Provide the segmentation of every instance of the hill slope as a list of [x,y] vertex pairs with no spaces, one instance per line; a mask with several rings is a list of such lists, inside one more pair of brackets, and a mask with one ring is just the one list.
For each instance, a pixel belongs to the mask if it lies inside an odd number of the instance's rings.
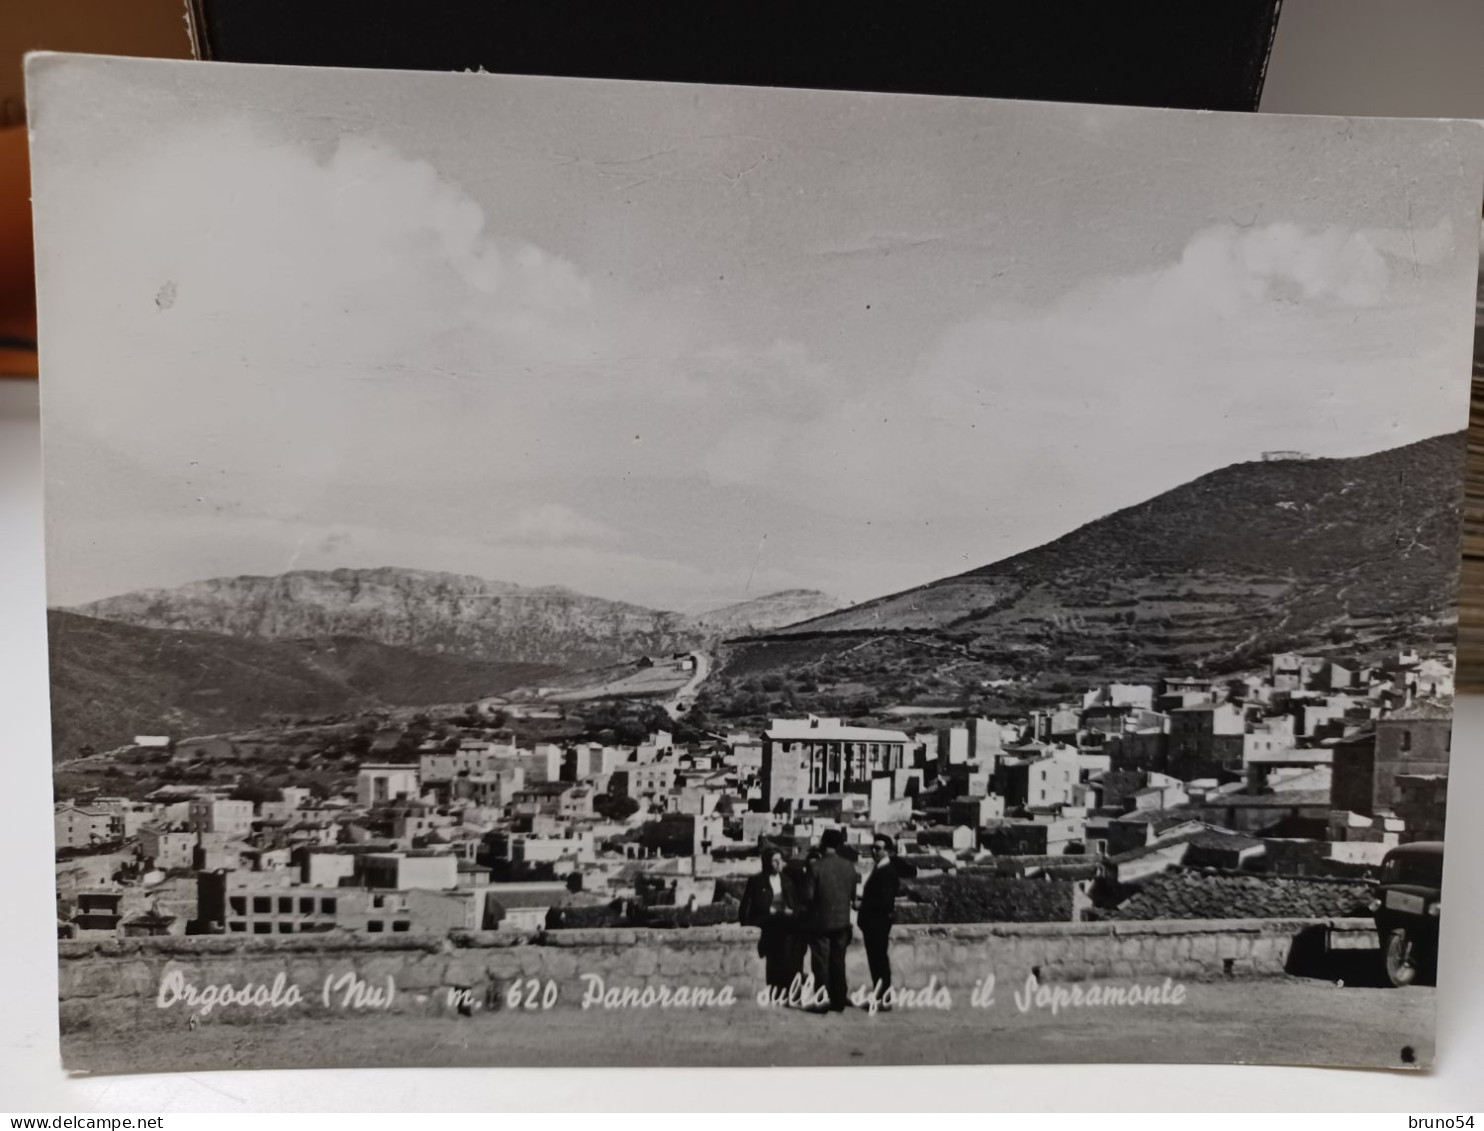
[[[987,566],[773,632],[767,640],[732,650],[727,672],[734,675],[812,666],[846,645],[873,653],[875,671],[917,675],[950,662],[987,678],[1060,669],[1133,676],[1182,667],[1235,666],[1286,647],[1324,647],[1358,652],[1452,636],[1459,547],[1462,432],[1363,457],[1243,463],[1220,469],[1143,503],[1106,516],[1038,548]],[[874,685],[864,658],[842,676]],[[898,663],[904,652],[926,648],[939,658]]]
[[795,589],[782,591],[751,600],[730,605],[693,616],[690,621],[698,631],[709,637],[723,638],[761,633],[822,616],[841,609],[842,602],[818,590]]
[[201,734],[252,726],[276,716],[324,716],[373,707],[462,702],[540,678],[553,669],[537,665],[496,663],[425,654],[350,637],[271,642],[236,639],[222,635],[131,626],[54,610],[49,613],[54,758],[72,758],[84,743],[101,750],[125,743],[138,733]]

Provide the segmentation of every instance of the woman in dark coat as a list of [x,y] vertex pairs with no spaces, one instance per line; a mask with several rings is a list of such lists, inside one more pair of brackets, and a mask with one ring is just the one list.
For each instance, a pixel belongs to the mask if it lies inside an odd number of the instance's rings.
[[758,953],[765,961],[765,980],[770,989],[785,991],[802,968],[803,947],[796,926],[798,916],[805,908],[793,879],[784,871],[784,859],[773,847],[763,847],[761,855],[761,870],[749,878],[739,908],[739,920],[743,925],[760,927]]

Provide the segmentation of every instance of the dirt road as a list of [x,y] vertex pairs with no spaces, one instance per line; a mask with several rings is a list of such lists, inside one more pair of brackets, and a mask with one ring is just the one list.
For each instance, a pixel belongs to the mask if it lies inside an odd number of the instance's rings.
[[696,666],[691,679],[662,705],[672,719],[679,718],[693,701],[700,684],[711,674],[711,659],[704,652],[695,651],[688,654],[694,659]]

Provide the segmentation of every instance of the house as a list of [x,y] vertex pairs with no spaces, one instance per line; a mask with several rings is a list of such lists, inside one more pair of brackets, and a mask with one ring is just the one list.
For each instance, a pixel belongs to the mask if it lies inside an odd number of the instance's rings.
[[1331,754],[1332,775],[1331,780],[1331,806],[1333,810],[1356,813],[1368,817],[1374,814],[1376,789],[1375,777],[1376,739],[1375,728],[1373,724],[1327,744]]
[[624,762],[612,772],[609,781],[608,792],[616,796],[626,796],[638,799],[668,793],[675,788],[676,766],[669,762]]
[[1451,749],[1452,709],[1440,702],[1419,700],[1375,720],[1376,740],[1372,812],[1394,812],[1398,798],[1397,775],[1447,775]]
[[441,798],[446,791],[449,801],[468,801],[479,807],[499,809],[510,802],[518,792],[525,788],[526,781],[524,766],[510,766],[497,770],[472,772],[456,777],[445,786],[434,786]]
[[1231,870],[1250,866],[1265,855],[1264,841],[1213,826],[1204,825],[1196,828],[1180,827],[1159,836],[1151,843],[1107,858],[1103,863],[1103,875],[1116,884],[1127,885],[1180,865],[1195,867],[1218,867]]
[[418,779],[421,785],[450,784],[458,777],[496,772],[508,760],[517,756],[518,752],[513,744],[496,744],[482,740],[464,739],[455,750],[433,750],[420,753]]
[[979,828],[994,820],[1002,819],[1005,815],[1005,798],[992,794],[983,796],[958,798],[949,802],[949,819],[951,824]]
[[1370,817],[1394,813],[1399,800],[1398,777],[1447,776],[1451,745],[1451,709],[1439,703],[1419,701],[1389,713],[1349,735],[1328,744],[1332,755],[1331,808]]
[[936,851],[945,850],[956,854],[973,849],[978,838],[974,828],[963,825],[919,829],[914,836],[918,851]]
[[313,794],[308,788],[287,786],[280,789],[280,797],[277,801],[262,801],[258,808],[260,817],[264,819],[281,819],[290,820],[298,816],[300,810],[313,804]]
[[234,838],[244,837],[250,834],[254,817],[253,802],[244,800],[233,800],[206,795],[191,799],[188,811],[188,823],[192,830],[215,833],[221,833]]
[[1134,791],[1128,798],[1134,810],[1166,810],[1185,804],[1190,800],[1185,784],[1161,774],[1149,775],[1152,780],[1148,785]]
[[1048,856],[1048,836],[1050,831],[1047,825],[1028,820],[1004,820],[990,822],[980,829],[978,835],[979,847],[998,856]]
[[1417,699],[1451,699],[1454,694],[1454,672],[1452,660],[1448,657],[1422,659],[1406,676],[1406,686]]
[[483,889],[457,888],[453,890],[365,888],[294,883],[291,873],[255,873],[221,869],[197,873],[197,917],[187,929],[191,933],[251,934],[255,935],[317,933],[339,929],[362,934],[399,933],[442,935],[453,929],[477,929],[483,924]]
[[592,817],[593,790],[587,787],[560,781],[529,784],[512,794],[511,805],[512,814],[516,816],[564,818]]
[[408,890],[412,889],[447,890],[458,886],[458,858],[452,853],[439,850],[411,850],[403,852],[369,852],[354,856],[357,867],[355,874],[362,886],[371,889]]
[[1081,779],[1081,768],[1075,748],[1052,746],[1044,757],[1002,759],[995,773],[993,791],[1004,798],[1006,809],[1034,806],[1068,805],[1076,803],[1076,789]]
[[197,835],[193,832],[171,829],[165,826],[152,824],[140,827],[138,837],[139,855],[160,870],[185,869],[192,867],[194,850],[197,843]]
[[1332,730],[1336,724],[1342,724],[1356,706],[1357,700],[1352,696],[1340,694],[1319,698],[1294,700],[1293,709],[1297,717],[1296,731],[1299,737],[1318,737]]
[[415,766],[401,764],[372,763],[360,765],[357,776],[356,798],[359,805],[364,808],[401,799],[415,799],[419,794],[419,769]]
[[489,839],[490,859],[518,864],[552,864],[571,869],[594,863],[597,859],[594,835],[589,831],[568,831],[554,835],[496,832]]
[[122,818],[112,811],[104,807],[80,806],[70,801],[57,804],[54,808],[55,845],[57,849],[81,849],[121,840],[124,834]]
[[1045,855],[1059,855],[1072,851],[1082,844],[1085,834],[1086,810],[1079,806],[1058,806],[1047,809],[1030,808],[1026,812],[1030,821],[1047,828]]
[[1239,792],[1209,794],[1198,804],[1192,804],[1180,810],[1207,822],[1238,831],[1281,837],[1324,838],[1328,827],[1330,808],[1330,788],[1284,790],[1254,794]]
[[1213,680],[1197,677],[1169,677],[1161,680],[1160,691],[1155,704],[1158,709],[1166,712],[1178,709],[1214,704],[1217,697]]
[[1102,707],[1127,709],[1140,708],[1147,710],[1152,709],[1154,696],[1154,689],[1148,685],[1115,683],[1095,687],[1084,694],[1082,705],[1084,712],[1089,709]]
[[545,928],[550,910],[570,905],[572,898],[571,893],[564,884],[542,883],[504,883],[491,885],[486,893],[485,911],[485,929],[535,931]]
[[1136,810],[1110,820],[1107,826],[1107,852],[1109,856],[1117,856],[1136,848],[1144,847],[1160,839],[1180,832],[1194,831],[1204,825],[1195,813],[1182,810]]
[[1242,709],[1228,702],[1179,707],[1170,712],[1169,755],[1169,772],[1185,781],[1197,777],[1218,776],[1222,771],[1235,772],[1242,768],[1246,722]]
[[1137,770],[1163,772],[1168,768],[1169,715],[1149,713],[1131,729],[1125,728],[1122,733],[1112,733],[1105,738],[1102,749],[1109,760],[1110,767],[1115,770]]
[[[941,768],[961,765],[968,762],[988,762],[998,753],[1004,740],[1004,731],[1000,724],[981,717],[972,719],[964,723],[956,723],[936,733],[936,758]],[[929,747],[930,757],[933,750]]]
[[1243,735],[1242,756],[1243,765],[1249,764],[1255,757],[1272,754],[1289,749],[1295,744],[1294,718],[1290,714],[1266,717],[1261,721],[1249,725]]
[[1444,836],[1448,778],[1447,774],[1397,774],[1394,779],[1395,790],[1393,804],[1394,812],[1405,824],[1404,840],[1408,841],[1427,840],[1442,840]]
[[[1089,783],[1089,791],[1096,808],[1115,814],[1138,808],[1163,808],[1169,805],[1159,803],[1149,804],[1147,790],[1153,788],[1160,797],[1169,796],[1173,805],[1174,794],[1166,791],[1183,790],[1184,783],[1166,774],[1141,770],[1120,769],[1106,771],[1093,777]],[[1146,799],[1142,807],[1134,800],[1142,793]]]
[[763,757],[763,741],[745,733],[728,734],[726,742],[731,762],[739,778],[751,778],[761,774]]

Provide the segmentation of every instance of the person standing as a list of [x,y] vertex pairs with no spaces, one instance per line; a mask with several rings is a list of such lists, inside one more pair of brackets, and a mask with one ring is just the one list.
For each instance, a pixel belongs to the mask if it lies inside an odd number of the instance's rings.
[[852,934],[851,913],[858,878],[855,867],[840,854],[845,842],[841,829],[833,828],[825,830],[820,842],[821,855],[812,868],[812,896],[810,912],[810,952],[815,985],[827,991],[829,1012],[842,1012],[848,1005],[849,992],[846,971],[846,953]]
[[863,885],[857,918],[866,952],[874,999],[878,1009],[889,1010],[891,1006],[887,996],[892,984],[889,950],[889,936],[895,920],[895,905],[900,889],[900,882],[908,868],[897,859],[895,841],[890,837],[880,833],[873,839],[872,850],[873,868]]
[[743,925],[760,927],[758,953],[765,963],[765,981],[770,990],[786,994],[801,965],[801,954],[795,929],[797,916],[802,909],[793,879],[784,870],[784,859],[774,847],[766,846],[761,849],[761,870],[750,877],[745,887],[739,909],[739,920]]

